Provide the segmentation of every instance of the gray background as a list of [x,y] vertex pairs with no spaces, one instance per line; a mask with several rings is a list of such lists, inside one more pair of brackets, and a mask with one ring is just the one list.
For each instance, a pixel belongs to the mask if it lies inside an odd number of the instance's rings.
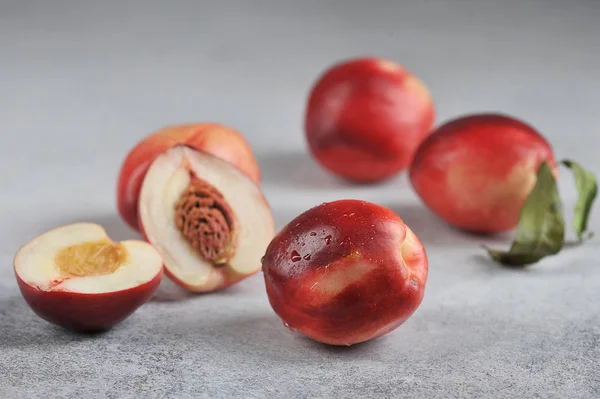
[[[508,245],[511,235],[485,239],[461,234],[446,226],[421,206],[403,174],[379,186],[351,187],[323,172],[307,156],[302,130],[303,105],[310,86],[320,70],[341,58],[362,55],[386,56],[405,65],[425,81],[434,96],[439,122],[466,112],[498,110],[518,116],[538,127],[554,146],[558,158],[571,157],[600,173],[598,94],[600,90],[600,2],[592,0],[420,1],[237,1],[187,2],[127,1],[85,2],[5,0],[0,3],[0,163],[1,174],[0,221],[0,397],[250,397],[421,397],[426,398],[481,397],[600,398],[600,265],[597,238],[521,272],[501,268],[483,258],[480,243]],[[260,160],[266,194],[273,207],[278,227],[309,207],[327,200],[361,197],[396,209],[425,243],[430,259],[430,276],[423,305],[404,326],[384,338],[349,348],[330,348],[287,331],[269,308],[260,273],[226,292],[192,297],[165,280],[154,299],[122,324],[104,335],[88,337],[68,333],[35,317],[18,292],[12,269],[13,256],[21,244],[50,228],[76,221],[101,222],[115,239],[138,237],[119,220],[115,208],[115,183],[120,164],[129,148],[148,133],[167,124],[212,119],[243,130]],[[561,186],[566,209],[571,209],[575,196],[571,177],[564,171]],[[590,227],[600,231],[599,212],[595,212]]]

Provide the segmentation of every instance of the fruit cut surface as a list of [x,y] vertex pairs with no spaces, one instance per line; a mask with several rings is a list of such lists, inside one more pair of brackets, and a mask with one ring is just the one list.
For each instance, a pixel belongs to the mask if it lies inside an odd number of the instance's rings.
[[[162,256],[167,273],[179,284],[193,291],[209,291],[226,286],[246,276],[256,272],[261,268],[260,260],[274,232],[274,225],[270,209],[258,186],[241,171],[229,163],[211,155],[183,146],[177,146],[168,150],[157,158],[150,167],[142,186],[139,212],[143,230],[149,242],[153,244]],[[227,256],[227,261],[215,264],[205,257],[206,252],[195,248],[190,237],[181,230],[177,222],[182,196],[188,190],[196,178],[218,192],[220,201],[227,204],[235,250]],[[197,227],[207,237],[215,232]],[[207,223],[199,217],[196,224]],[[187,220],[186,225],[195,222]]]
[[162,264],[160,256],[156,250],[146,242],[134,240],[128,240],[117,243],[111,241],[102,227],[92,223],[77,223],[57,228],[39,236],[26,244],[20,249],[15,258],[15,272],[23,282],[42,291],[60,291],[90,294],[113,292],[130,289],[150,281],[162,272]]

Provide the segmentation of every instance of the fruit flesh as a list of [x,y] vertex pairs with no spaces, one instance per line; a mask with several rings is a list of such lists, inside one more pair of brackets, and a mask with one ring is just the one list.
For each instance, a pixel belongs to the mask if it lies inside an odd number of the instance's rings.
[[536,182],[537,167],[546,159],[556,171],[556,166],[552,149],[547,141],[530,126],[509,116],[494,114],[477,114],[454,119],[441,126],[419,147],[410,171],[410,178],[415,190],[427,206],[440,217],[456,227],[477,233],[492,233],[510,230],[517,225],[521,206]]
[[138,211],[139,205],[139,195],[143,181],[148,169],[157,156],[166,150],[178,145],[186,145],[213,155],[227,161],[245,173],[256,183],[260,183],[260,169],[251,149],[244,137],[237,131],[229,127],[215,123],[192,123],[169,126],[161,129],[147,136],[133,147],[124,161],[119,174],[117,192],[117,202],[120,215],[133,229],[140,230]]
[[[192,291],[201,292],[208,292],[228,286],[260,270],[260,259],[273,234],[274,226],[270,209],[258,186],[237,168],[218,158],[185,146],[177,146],[168,150],[157,158],[149,169],[140,194],[140,217],[145,235],[161,254],[168,274],[175,282]],[[177,204],[181,199],[183,194],[190,186],[194,178],[198,178],[212,186],[222,195],[222,201],[226,203],[234,216],[233,233],[235,244],[235,252],[228,256],[228,262],[216,265],[201,254],[181,232],[177,225]]]
[[[161,259],[155,250],[145,242],[134,240],[126,240],[117,244],[110,241],[102,227],[89,223],[78,223],[55,229],[35,238],[20,249],[15,258],[15,272],[25,283],[44,291],[67,291],[90,294],[112,292],[127,289],[151,280],[161,271]],[[95,258],[91,249],[108,248],[114,245],[119,247],[119,258],[114,258],[116,252],[107,258]],[[81,257],[75,253],[75,249],[84,250],[87,256]],[[93,261],[81,270],[81,264],[84,259]],[[111,273],[103,273],[112,269]],[[113,260],[118,262],[103,262]]]
[[263,262],[263,271],[270,304],[279,317],[290,327],[317,341],[334,345],[348,345],[368,340],[388,333],[403,323],[418,307],[423,297],[428,270],[426,253],[419,240],[394,212],[386,208],[362,201],[342,200],[320,205],[305,212],[286,225],[275,237],[267,249]]
[[334,65],[321,76],[313,88],[308,101],[305,118],[305,131],[311,153],[322,166],[337,175],[358,182],[372,182],[391,177],[409,164],[418,145],[429,133],[434,120],[434,109],[429,93],[421,81],[403,67],[387,60],[366,58],[351,60]]

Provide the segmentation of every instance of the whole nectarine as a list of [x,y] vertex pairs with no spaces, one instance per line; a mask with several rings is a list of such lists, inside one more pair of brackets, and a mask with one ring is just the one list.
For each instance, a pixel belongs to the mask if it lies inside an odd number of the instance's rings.
[[229,127],[215,123],[196,123],[170,126],[159,130],[146,137],[132,148],[122,164],[118,180],[117,197],[117,203],[119,212],[124,221],[136,230],[140,231],[138,212],[139,195],[144,178],[149,167],[157,156],[173,146],[181,144],[203,151],[227,161],[238,168],[246,174],[256,183],[260,183],[260,170],[258,164],[248,143],[239,132]]
[[537,171],[542,161],[547,161],[556,172],[556,165],[551,146],[533,127],[513,117],[499,114],[474,114],[454,119],[442,125],[420,145],[410,169],[410,179],[415,190],[426,205],[437,215],[455,227],[477,233],[493,233],[509,230],[517,226],[521,207],[536,182]]
[[317,341],[333,345],[350,345],[372,339],[390,332],[406,321],[422,302],[428,272],[428,263],[425,249],[417,237],[396,213],[385,207],[360,200],[340,200],[322,204],[306,211],[287,224],[274,238],[268,247],[262,263],[268,298],[273,309],[287,326]]
[[324,168],[341,177],[358,182],[374,182],[393,176],[409,164],[418,145],[429,133],[434,121],[434,106],[427,89],[417,77],[402,66],[388,60],[373,58],[357,58],[335,64],[322,74],[312,88],[308,101],[305,117],[305,134],[312,155]]

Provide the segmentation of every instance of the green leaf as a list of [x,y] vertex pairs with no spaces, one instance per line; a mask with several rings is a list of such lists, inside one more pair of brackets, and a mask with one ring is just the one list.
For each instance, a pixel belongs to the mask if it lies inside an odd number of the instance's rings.
[[[595,175],[589,171],[584,169],[578,164],[570,160],[563,160],[561,163],[571,169],[574,175],[576,188],[578,192],[578,200],[575,207],[573,224],[580,241],[582,241],[586,238],[584,233],[586,232],[589,218],[593,203],[597,195],[597,181]],[[593,233],[588,233],[586,237],[591,237]]]
[[515,239],[509,251],[503,251],[486,248],[489,255],[496,261],[506,265],[523,267],[537,262],[547,256],[557,254],[563,248],[565,232],[564,220],[561,202],[556,181],[549,165],[544,161],[538,170],[537,177],[537,182],[522,206]]

